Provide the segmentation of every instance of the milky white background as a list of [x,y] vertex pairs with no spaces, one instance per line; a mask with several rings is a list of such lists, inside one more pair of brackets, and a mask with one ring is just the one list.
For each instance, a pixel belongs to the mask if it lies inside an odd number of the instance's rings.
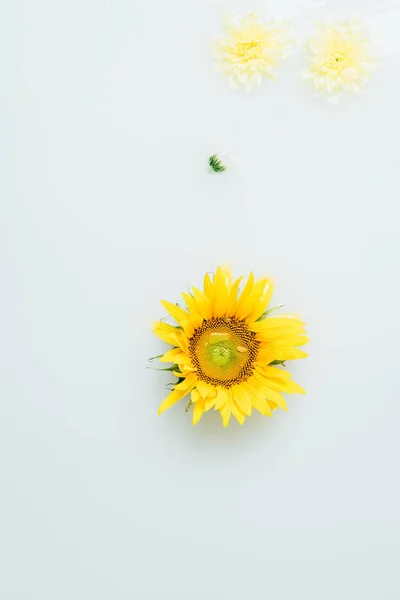
[[[0,596],[6,600],[189,600],[394,600],[399,598],[399,386],[399,157],[400,55],[396,46],[400,22],[397,2],[372,5],[360,1],[269,5],[294,19],[301,33],[319,16],[345,10],[368,20],[382,44],[382,65],[364,97],[346,99],[336,107],[319,100],[299,77],[305,58],[300,52],[281,66],[278,80],[251,94],[232,91],[212,69],[208,45],[225,9],[266,8],[248,1],[132,0],[13,0],[2,7],[1,222],[1,475]],[[167,375],[146,370],[147,358],[164,351],[165,345],[151,334],[151,322],[165,315],[158,299],[179,300],[179,291],[201,284],[203,274],[221,263],[230,263],[236,276],[253,270],[273,277],[277,286],[274,301],[307,320],[311,338],[309,359],[293,365],[294,378],[309,391],[306,396],[289,397],[289,413],[278,412],[272,420],[256,415],[242,427],[235,423],[224,431],[217,413],[208,413],[194,429],[183,402],[158,418],[157,409],[166,392]],[[222,145],[238,158],[235,168],[219,176],[207,172],[207,157]]]

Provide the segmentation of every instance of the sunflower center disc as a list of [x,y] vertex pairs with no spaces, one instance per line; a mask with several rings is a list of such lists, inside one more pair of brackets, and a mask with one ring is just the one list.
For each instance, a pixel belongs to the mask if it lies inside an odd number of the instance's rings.
[[195,332],[189,343],[189,350],[199,378],[213,385],[219,385],[228,388],[250,377],[252,373],[252,366],[257,356],[259,343],[255,338],[255,334],[249,330],[245,322],[231,317],[214,318],[204,322]]

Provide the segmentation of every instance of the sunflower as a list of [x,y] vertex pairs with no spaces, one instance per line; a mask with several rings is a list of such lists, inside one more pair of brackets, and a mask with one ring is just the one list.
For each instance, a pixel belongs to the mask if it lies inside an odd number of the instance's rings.
[[197,424],[204,412],[211,409],[219,410],[225,428],[233,415],[241,425],[254,407],[263,415],[272,416],[272,411],[280,407],[287,411],[287,405],[282,393],[305,393],[303,389],[292,380],[290,374],[281,366],[288,360],[306,357],[306,353],[298,348],[308,342],[302,321],[290,316],[269,316],[274,309],[266,310],[272,296],[273,286],[269,279],[256,280],[251,272],[240,294],[239,289],[242,277],[233,282],[230,270],[219,267],[214,276],[205,275],[203,292],[195,287],[189,292],[182,294],[187,309],[165,301],[161,303],[176,322],[175,326],[160,321],[155,324],[153,332],[173,347],[160,357],[160,362],[173,364],[165,370],[171,370],[178,379],[172,390],[159,407],[159,415],[190,393],[190,400],[186,410],[193,409],[193,424]]
[[377,63],[374,53],[373,41],[359,23],[355,20],[336,22],[329,24],[319,24],[316,34],[311,37],[308,42],[308,48],[310,55],[309,67],[303,72],[303,77],[310,80],[313,84],[317,91],[317,95],[323,95],[332,103],[336,103],[344,91],[359,94],[364,90],[365,84],[376,69]]
[[252,12],[245,16],[239,17],[232,15],[228,15],[225,20],[226,35],[217,37],[213,44],[214,55],[217,61],[217,69],[222,71],[227,76],[232,87],[243,85],[249,90],[255,85],[260,85],[262,77],[275,78],[275,69],[285,54],[286,45],[289,40],[288,34],[285,28],[273,21],[264,24],[257,13]]

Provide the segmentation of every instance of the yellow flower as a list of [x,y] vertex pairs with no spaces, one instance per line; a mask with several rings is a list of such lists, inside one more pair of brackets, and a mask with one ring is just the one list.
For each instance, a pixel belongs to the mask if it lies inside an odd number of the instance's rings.
[[218,37],[213,44],[214,54],[217,60],[217,68],[227,76],[232,87],[243,85],[249,90],[255,85],[259,85],[263,76],[273,79],[275,78],[275,70],[280,60],[284,57],[285,45],[289,38],[285,28],[272,21],[266,24],[261,23],[258,13],[250,13],[246,16],[240,17],[230,16],[226,18],[225,27],[227,35]]
[[308,49],[311,54],[309,65],[303,75],[307,79],[311,80],[319,95],[325,95],[330,102],[334,103],[338,101],[342,92],[352,92],[358,94],[362,92],[366,83],[376,68],[376,60],[374,56],[374,49],[372,39],[368,36],[359,23],[355,21],[345,21],[327,25],[320,24],[316,33],[308,42]]
[[290,316],[270,317],[271,310],[266,310],[274,289],[269,279],[255,280],[252,272],[240,294],[239,289],[242,277],[233,282],[229,269],[218,268],[214,277],[205,274],[203,291],[194,287],[191,292],[182,294],[187,309],[165,301],[161,302],[178,325],[174,326],[161,322],[156,323],[154,331],[159,337],[173,347],[160,358],[161,362],[174,363],[170,369],[179,379],[159,408],[159,415],[189,393],[191,397],[188,407],[193,406],[193,425],[199,421],[204,412],[212,409],[220,411],[223,425],[227,426],[232,415],[242,424],[255,407],[261,414],[271,416],[273,410],[279,407],[288,410],[282,393],[306,393],[291,378],[290,374],[279,366],[288,360],[302,358],[308,355],[298,348],[308,342],[302,321]]

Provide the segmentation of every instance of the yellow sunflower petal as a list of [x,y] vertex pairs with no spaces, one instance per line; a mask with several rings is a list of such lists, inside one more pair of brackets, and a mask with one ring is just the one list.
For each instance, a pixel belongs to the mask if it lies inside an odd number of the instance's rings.
[[190,356],[182,352],[181,353],[177,355],[175,363],[176,362],[177,363],[182,371],[187,370],[194,370],[194,368],[192,364]]
[[219,410],[227,403],[229,399],[229,395],[227,390],[228,389],[224,388],[219,387],[221,388],[217,388],[217,395],[215,399],[214,411],[215,410]]
[[160,358],[160,362],[164,362],[175,363],[183,367],[184,368],[180,370],[188,369],[193,370],[191,361],[190,357],[186,354],[179,348],[174,348],[168,351]]
[[161,404],[158,410],[159,415],[172,406],[182,398],[188,394],[192,390],[189,388],[187,389],[181,389],[177,390],[177,389],[173,390],[164,400]]
[[270,380],[265,380],[260,374],[255,371],[254,373],[254,377],[258,382],[260,386],[260,391],[266,398],[274,401],[285,410],[287,410],[286,402],[282,395],[281,395],[279,390],[283,388],[277,388],[275,385],[271,384]]
[[288,393],[295,393],[306,394],[305,390],[291,379],[291,375],[286,371],[282,369],[274,367],[267,367],[265,370],[268,381],[275,385],[279,386],[279,390],[280,389]]
[[189,312],[190,318],[190,322],[195,330],[200,327],[204,319],[201,315],[197,310],[197,304],[195,298],[189,294],[183,293],[182,292],[182,296],[185,301],[187,307]]
[[204,382],[205,381],[198,380],[197,386],[196,386],[199,392],[204,399],[208,398],[212,398],[216,396],[217,394],[217,389],[213,386]]
[[175,390],[185,390],[189,388],[193,388],[197,381],[197,376],[195,373],[188,375],[185,379],[174,387]]
[[211,409],[215,406],[216,397],[212,397],[214,398],[207,398],[205,401],[205,411],[207,411]]
[[172,371],[175,376],[179,378],[186,378],[190,375],[194,374],[195,372],[196,371],[192,368],[185,368],[183,364],[182,367],[180,370],[176,370]]
[[303,328],[306,324],[296,317],[288,315],[281,315],[275,317],[269,316],[262,320],[261,321],[257,321],[249,325],[250,330],[255,332],[259,332],[263,331],[267,329],[274,329],[278,328],[283,329],[294,327],[298,327]]
[[179,346],[184,352],[188,352],[188,341],[187,337],[182,330],[162,322],[155,323],[153,328],[153,332],[164,341],[174,346]]
[[209,273],[206,273],[204,279],[204,295],[206,295],[208,299],[212,302],[214,298],[214,286],[210,278]]
[[252,404],[250,399],[246,393],[243,390],[241,386],[235,386],[231,388],[234,401],[242,412],[247,416],[251,416],[252,410]]
[[[269,303],[268,294],[268,288],[270,284],[268,279],[263,279],[256,283],[251,291],[240,305],[237,310],[236,313],[237,318],[242,319],[250,319],[250,315],[257,310],[257,307],[261,306],[261,308],[258,308],[258,314],[257,319],[264,311],[265,306],[264,302],[260,302],[260,298],[267,297],[267,304]],[[272,296],[272,290],[271,293]]]
[[272,351],[268,346],[265,347],[261,346],[257,356],[257,360],[256,365],[260,364],[263,365],[267,365],[273,361],[273,360],[277,360],[280,358],[276,356],[276,351],[274,354]]
[[165,353],[159,360],[161,361],[159,362],[167,362],[174,363],[178,362],[176,360],[179,355],[183,353],[182,352],[180,348],[173,348]]
[[232,401],[231,404],[231,411],[234,416],[238,422],[242,425],[244,424],[246,416],[245,415],[240,409],[234,401]]
[[193,326],[190,322],[190,315],[185,311],[176,305],[166,301],[162,300],[161,302],[163,306],[183,329],[188,337],[191,337],[193,334],[193,330],[194,330]]
[[296,393],[301,394],[306,394],[305,390],[291,379],[284,380],[280,379],[275,379],[269,378],[269,384],[272,389],[283,391],[286,393],[292,394]]
[[304,358],[308,357],[308,353],[305,352],[297,348],[293,348],[289,349],[285,349],[283,352],[282,356],[283,356],[281,360],[292,360]]
[[176,343],[178,333],[177,328],[162,322],[156,322],[153,326],[153,332],[165,342],[178,347],[177,341]]
[[268,364],[275,360],[286,361],[294,359],[304,358],[308,356],[308,354],[297,348],[275,348],[270,345],[267,351],[264,349],[260,350],[257,360],[260,364]]
[[264,287],[263,295],[259,299],[259,300],[255,302],[255,306],[248,315],[246,319],[249,323],[257,320],[265,311],[271,300],[273,292],[273,283],[269,280],[267,280],[266,287]]
[[257,410],[263,415],[269,416],[271,417],[273,416],[268,401],[262,398],[254,397],[253,396],[252,403],[252,404],[256,410]]
[[239,277],[234,283],[230,290],[227,303],[226,315],[231,316],[235,314],[236,310],[237,296],[239,287],[243,277]]
[[305,335],[305,330],[299,328],[293,329],[289,328],[283,329],[274,329],[270,328],[272,329],[262,331],[255,334],[258,341],[270,344],[276,341],[279,345],[294,346],[291,342],[292,338],[302,337],[303,339],[302,344],[296,344],[301,345],[307,343],[308,339]]
[[288,409],[286,401],[281,394],[277,393],[274,393],[274,390],[269,390],[267,393],[267,398],[268,402],[271,400],[286,412],[287,412]]
[[211,318],[212,314],[212,304],[209,298],[202,292],[196,288],[193,288],[193,292],[196,304],[197,311],[203,318],[207,320]]
[[273,366],[256,364],[255,369],[267,382],[270,378],[287,379],[291,379],[291,373],[285,369]]
[[201,418],[205,410],[205,401],[202,399],[200,399],[194,404],[193,409],[193,414],[192,418],[193,426],[197,424]]
[[237,305],[236,314],[241,311],[243,306],[245,303],[247,298],[251,292],[253,288],[254,284],[254,276],[252,272],[250,272],[250,274],[243,290],[238,300]]
[[[306,335],[294,335],[296,336],[278,338],[271,340],[270,344],[271,348],[276,349],[282,349],[291,348],[291,347],[304,345],[308,343],[309,339]],[[261,334],[257,334],[256,338],[259,339],[258,336]]]
[[226,428],[228,425],[230,420],[231,412],[229,404],[229,402],[227,402],[220,410],[223,426]]
[[180,326],[184,323],[189,319],[189,314],[184,310],[175,304],[161,299],[161,303],[163,306],[177,322]]
[[221,267],[228,289],[228,292],[231,288],[232,284],[232,274],[231,270],[229,266],[225,265],[226,266]]
[[174,373],[178,378],[182,378],[180,377],[186,378],[190,375],[196,374],[196,372],[194,368],[189,368],[184,365],[180,365],[180,371],[175,373],[174,371]]
[[202,398],[199,393],[197,389],[196,388],[192,390],[191,395],[191,399],[192,403],[194,403],[198,401],[198,400],[202,400]]
[[220,266],[218,268],[214,279],[215,295],[213,314],[215,317],[219,317],[223,316],[226,312],[228,299],[228,289],[227,284],[226,277]]
[[250,379],[242,385],[247,390],[249,395],[250,395],[252,404],[261,414],[265,415],[272,416],[272,413],[264,396],[257,383],[254,379]]

